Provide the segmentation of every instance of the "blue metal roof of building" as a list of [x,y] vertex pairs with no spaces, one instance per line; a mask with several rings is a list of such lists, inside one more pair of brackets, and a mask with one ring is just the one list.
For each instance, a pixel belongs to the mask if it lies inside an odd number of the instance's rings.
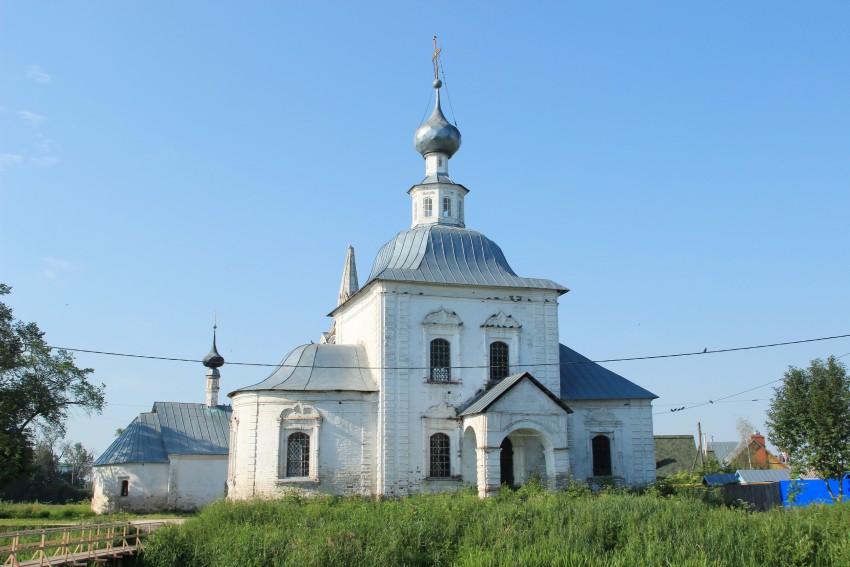
[[559,348],[561,388],[561,398],[565,400],[618,399],[654,399],[658,396],[594,362],[560,343]]
[[275,370],[262,382],[236,390],[229,395],[239,392],[266,390],[301,391],[352,391],[369,392],[378,391],[368,368],[368,360],[363,345],[329,344],[308,344],[299,346],[286,356]]
[[93,466],[97,466],[128,463],[163,463],[169,461],[169,455],[227,455],[229,442],[229,419],[232,411],[230,406],[221,406],[209,407],[203,404],[164,402],[156,402],[151,412],[142,413],[130,424],[95,462]]
[[422,226],[402,232],[382,247],[376,258],[370,275],[366,283],[376,280],[405,281],[450,284],[524,288],[551,289],[565,294],[568,289],[552,280],[518,277],[510,267],[501,249],[481,233],[464,228],[441,225]]

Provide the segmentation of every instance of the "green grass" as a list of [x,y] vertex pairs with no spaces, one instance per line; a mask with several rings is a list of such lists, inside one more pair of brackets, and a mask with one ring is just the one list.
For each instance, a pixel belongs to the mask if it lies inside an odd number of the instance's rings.
[[28,530],[74,523],[105,523],[136,520],[186,517],[195,514],[182,512],[167,512],[152,514],[133,514],[123,512],[98,516],[93,513],[89,502],[59,505],[38,503],[13,503],[0,501],[0,532],[8,532],[20,530]]
[[761,514],[724,506],[702,498],[662,496],[659,492],[637,495],[614,490],[596,496],[583,493],[552,493],[532,488],[504,492],[483,501],[472,491],[451,495],[418,495],[396,500],[376,500],[353,497],[288,498],[247,503],[216,502],[182,526],[164,527],[151,538],[144,561],[156,567],[178,565],[221,566],[312,565],[392,566],[399,565],[574,565],[578,566],[691,565],[850,565],[850,504],[793,509],[776,509]]

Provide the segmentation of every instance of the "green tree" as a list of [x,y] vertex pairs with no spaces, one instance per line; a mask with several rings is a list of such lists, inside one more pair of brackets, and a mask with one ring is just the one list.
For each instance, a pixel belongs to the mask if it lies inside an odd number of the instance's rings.
[[[776,388],[767,413],[768,438],[775,445],[789,454],[795,471],[807,470],[813,472],[826,481],[831,478],[841,479],[850,467],[850,383],[845,366],[833,356],[824,361],[820,359],[814,359],[806,369],[792,367],[785,373],[782,385]],[[843,497],[843,486],[839,482],[839,497]],[[831,498],[837,498],[826,482]]]
[[[44,334],[35,323],[14,320],[12,309],[0,301],[0,489],[27,470],[33,463],[33,430],[38,427],[54,432],[61,438],[64,434],[64,427],[70,408],[78,408],[88,413],[101,411],[104,405],[104,384],[96,385],[88,382],[92,369],[80,369],[74,363],[73,355],[68,351],[51,349],[44,340]],[[10,293],[11,287],[0,283],[0,296]]]

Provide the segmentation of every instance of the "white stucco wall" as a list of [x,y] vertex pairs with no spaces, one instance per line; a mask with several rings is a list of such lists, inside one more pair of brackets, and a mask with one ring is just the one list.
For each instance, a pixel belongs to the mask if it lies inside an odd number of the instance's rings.
[[[558,293],[552,290],[494,288],[397,282],[375,282],[337,313],[337,344],[364,344],[371,360],[385,369],[375,373],[380,389],[378,400],[377,491],[382,494],[401,495],[416,491],[447,488],[446,481],[428,482],[428,438],[436,431],[451,433],[453,448],[460,443],[460,429],[447,418],[440,422],[441,407],[459,405],[473,396],[489,379],[489,344],[499,339],[510,346],[511,372],[528,371],[557,395],[560,389],[558,362]],[[446,383],[429,382],[430,340],[445,337],[451,344],[452,379]],[[424,324],[427,316],[442,310],[455,315],[462,324]],[[494,315],[510,316],[512,328],[484,327]]]
[[[92,473],[93,492],[92,503],[92,510],[98,514],[120,511],[130,511],[147,512],[168,509],[168,487],[169,463],[130,463],[121,465],[93,466]],[[122,480],[129,481],[129,492],[127,496],[120,496]]]
[[225,496],[225,484],[227,476],[228,461],[227,456],[181,455],[170,455],[171,465],[169,470],[168,489],[168,508],[178,510],[195,510]]
[[609,437],[611,444],[613,476],[630,485],[641,485],[655,482],[655,458],[654,451],[651,400],[597,400],[565,401],[574,412],[571,416],[572,430],[572,454],[573,476],[579,480],[589,480],[592,476],[592,458],[591,439],[598,434],[603,434]]
[[[231,421],[231,460],[228,497],[235,500],[275,497],[292,490],[338,494],[374,494],[375,431],[376,395],[368,393],[347,392],[241,392],[233,397],[233,417]],[[304,412],[317,415],[320,419],[297,420],[297,428],[306,423],[304,431],[310,435],[311,461],[309,478],[287,478],[279,469],[282,430],[288,431],[281,420],[282,412],[299,404]]]

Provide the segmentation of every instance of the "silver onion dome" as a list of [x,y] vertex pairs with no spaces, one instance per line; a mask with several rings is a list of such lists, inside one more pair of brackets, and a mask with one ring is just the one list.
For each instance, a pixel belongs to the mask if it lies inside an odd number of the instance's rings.
[[434,85],[436,92],[436,104],[430,117],[416,131],[414,138],[414,147],[423,157],[431,153],[445,153],[449,158],[456,153],[461,144],[461,135],[458,129],[447,120],[442,112],[440,104],[440,88],[443,83],[439,80],[435,80]]

